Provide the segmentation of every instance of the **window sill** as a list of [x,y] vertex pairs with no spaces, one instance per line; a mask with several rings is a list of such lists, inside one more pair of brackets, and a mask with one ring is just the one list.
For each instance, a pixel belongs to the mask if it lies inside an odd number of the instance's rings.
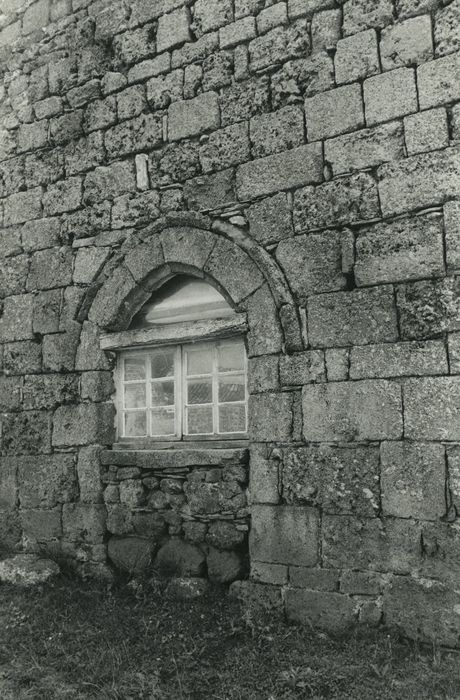
[[219,443],[188,443],[182,444],[181,448],[177,450],[177,443],[157,443],[156,448],[142,449],[130,447],[120,443],[114,444],[112,449],[101,451],[101,463],[106,466],[137,467],[144,469],[160,470],[171,469],[182,469],[197,466],[222,466],[234,464],[248,464],[248,442],[238,441],[223,441]]

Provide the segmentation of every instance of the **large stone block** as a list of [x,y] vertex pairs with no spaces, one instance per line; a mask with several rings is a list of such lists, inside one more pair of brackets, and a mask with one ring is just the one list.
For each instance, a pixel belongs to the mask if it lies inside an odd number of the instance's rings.
[[132,309],[126,301],[129,297],[134,298],[135,295],[145,296],[144,301],[148,299],[148,292],[141,289],[131,273],[127,267],[123,265],[116,268],[111,276],[108,280],[99,290],[88,315],[89,320],[96,323],[102,328],[113,326],[120,327],[123,322],[126,322],[132,313]]
[[357,83],[307,97],[305,101],[305,109],[308,140],[316,140],[333,136],[358,129],[364,126],[364,117],[360,85]]
[[443,340],[430,340],[426,341],[420,341],[378,344],[352,347],[350,353],[350,379],[358,379],[376,377],[391,377],[421,375],[435,375],[448,373],[446,350]]
[[207,92],[191,100],[175,102],[171,104],[168,110],[168,136],[169,140],[173,141],[201,134],[208,130],[214,130],[218,128],[220,124],[220,114],[217,94],[213,92]]
[[355,81],[373,75],[379,71],[379,61],[377,39],[377,35],[375,29],[371,29],[343,39],[337,42],[337,47],[334,59],[337,83],[346,83]]
[[396,118],[417,111],[418,107],[414,68],[403,68],[371,77],[364,81],[364,99],[366,118],[366,123],[370,125]]
[[460,638],[460,617],[458,613],[460,606],[460,594],[438,581],[416,577],[404,577],[398,576],[393,578],[390,585],[384,594],[383,608],[386,623],[399,628],[404,634],[422,641],[450,646],[457,646]]
[[298,106],[287,106],[275,112],[260,115],[253,117],[250,121],[250,134],[252,146],[252,154],[254,158],[264,157],[278,152],[282,152],[305,143],[304,130],[304,117],[303,112]]
[[210,580],[216,583],[227,584],[244,577],[245,572],[245,563],[242,554],[234,551],[220,551],[214,547],[210,547],[207,557],[207,573]]
[[30,262],[30,266],[27,278],[27,291],[39,289],[50,289],[56,287],[60,287],[69,285],[72,279],[73,257],[71,248],[66,247],[54,247],[43,250],[39,250],[32,254]]
[[109,444],[114,440],[114,431],[113,422],[115,410],[113,404],[83,404],[64,406],[57,409],[54,414],[53,427],[53,446],[87,445],[92,443]]
[[356,282],[358,286],[444,275],[443,230],[441,216],[415,216],[410,219],[399,219],[390,223],[379,223],[360,231],[356,241],[356,260],[354,268]]
[[102,100],[97,100],[89,104],[86,109],[83,124],[86,132],[91,132],[99,129],[103,129],[116,123],[117,119],[116,102],[116,98],[113,96],[109,96]]
[[351,345],[355,344],[358,339],[361,344],[384,342],[391,342],[398,339],[396,312],[391,285],[347,292],[338,292],[310,297],[308,304],[309,338],[311,345],[329,347]]
[[109,558],[116,567],[133,575],[145,573],[151,565],[155,550],[154,545],[151,541],[135,537],[119,538],[111,537],[108,543],[108,548],[107,553]]
[[380,200],[383,214],[389,215],[442,203],[448,198],[457,196],[458,186],[460,175],[460,151],[453,149],[447,149],[439,152],[413,156],[395,163],[383,164],[378,170]]
[[404,390],[405,434],[407,438],[414,440],[444,440],[451,441],[460,440],[460,377],[436,377],[430,378],[409,379],[404,383]]
[[200,36],[205,33],[218,29],[223,26],[233,21],[233,9],[231,0],[198,0],[195,4],[193,18],[193,26],[197,36]]
[[408,154],[411,155],[423,152],[436,150],[444,148],[449,145],[449,138],[447,116],[445,108],[438,108],[429,110],[409,116],[404,119],[404,126],[405,138]]
[[389,0],[350,0],[346,4],[344,8],[343,29],[344,35],[354,34],[364,29],[371,27],[383,27],[389,24],[393,21],[393,3]]
[[236,180],[238,196],[240,200],[252,199],[279,191],[293,188],[308,184],[321,182],[323,178],[323,167],[322,150],[320,144],[309,144],[295,148],[280,154],[276,154],[240,165],[237,171]]
[[77,468],[79,495],[80,500],[85,503],[100,503],[102,500],[102,468],[100,462],[100,455],[101,447],[98,445],[89,445],[80,449],[78,453]]
[[[270,459],[270,451],[269,447],[265,445],[254,444],[251,446],[250,461],[250,485],[249,490],[251,503],[264,503],[277,504],[280,500],[279,475],[279,458],[281,454],[275,459],[274,455]],[[459,498],[460,496],[460,476],[459,478]]]
[[259,288],[264,281],[261,272],[249,256],[238,246],[220,236],[206,263],[204,270],[221,283],[236,304]]
[[459,281],[451,276],[440,280],[428,280],[397,286],[397,303],[402,339],[421,339],[433,336],[445,331],[451,331],[460,330],[460,306]]
[[253,505],[251,509],[252,521],[250,536],[250,556],[252,560],[269,563],[292,564],[302,566],[314,566],[318,560],[318,512],[315,508],[289,505],[285,506]]
[[294,395],[291,393],[270,393],[251,396],[249,402],[249,433],[253,440],[270,442],[275,441],[287,441],[291,439],[294,419],[293,413],[294,409],[293,402]]
[[108,167],[102,166],[98,167],[87,175],[84,182],[84,200],[86,204],[93,204],[106,199],[112,199],[127,192],[132,192],[136,190],[136,180],[133,162],[125,161],[114,162]]
[[379,479],[379,452],[376,446],[342,447],[326,445],[313,445],[306,447],[285,449],[283,458],[282,473],[283,497],[287,503],[317,505],[321,507],[324,513],[339,514],[356,514],[368,517],[374,517],[379,509],[380,496]]
[[460,574],[460,529],[457,521],[448,522],[452,512],[452,508],[448,516],[434,521],[422,523],[422,535],[421,539],[424,557],[419,570],[420,576],[429,576],[449,584],[456,589]]
[[246,161],[250,159],[250,150],[248,128],[247,123],[236,123],[212,133],[206,141],[200,145],[199,152],[199,159],[204,173],[208,173],[217,170],[221,170]]
[[310,49],[308,33],[304,21],[300,20],[287,27],[276,27],[267,33],[252,40],[249,44],[250,67],[252,71],[262,70],[271,66],[283,63],[290,59],[307,55]]
[[285,274],[291,289],[296,297],[302,301],[312,294],[345,289],[347,285],[347,279],[344,273],[342,261],[343,255],[343,248],[348,241],[347,235],[337,231],[326,231],[321,233],[301,235],[286,239],[279,244],[276,251],[276,258]]
[[283,341],[283,335],[277,309],[273,301],[268,285],[265,284],[252,295],[249,299],[245,300],[244,304],[247,314],[249,329],[247,336],[249,356],[265,355],[265,354],[278,352],[282,349]]
[[39,372],[41,368],[41,343],[34,341],[18,341],[20,342],[5,343],[3,347],[3,368],[9,375],[22,374],[26,374],[32,372]]
[[17,473],[18,459],[13,457],[2,457],[0,460],[0,512],[9,509],[14,509],[18,504],[18,494]]
[[27,255],[17,255],[0,261],[0,299],[12,295],[20,294],[25,291],[25,283],[28,271],[29,259]]
[[294,195],[294,227],[296,231],[300,231],[331,227],[378,217],[380,212],[376,182],[369,173],[360,173],[347,177],[343,177],[323,184],[315,188],[310,186],[296,191]]
[[394,24],[382,30],[380,41],[380,52],[383,70],[391,70],[398,67],[422,63],[431,59],[433,55],[433,41],[430,15],[412,18],[400,23]]
[[147,100],[150,106],[154,110],[162,110],[168,107],[170,104],[183,98],[183,85],[184,81],[183,70],[177,69],[164,75],[157,76],[150,79],[147,84]]
[[201,172],[201,165],[199,157],[200,149],[198,144],[192,141],[182,141],[167,145],[162,151],[156,151],[149,155],[149,166],[151,186],[154,187],[180,182],[190,179]]
[[105,132],[104,140],[105,146],[109,159],[121,157],[139,151],[148,151],[161,145],[163,136],[162,131],[162,122],[157,116],[149,114],[143,114],[139,116],[117,125]]
[[25,409],[54,408],[58,405],[64,403],[68,403],[77,399],[78,391],[78,379],[77,375],[55,375],[47,374],[45,375],[31,375],[25,377],[23,389],[23,404]]
[[32,320],[33,318],[33,306],[34,298],[32,294],[22,294],[7,297],[4,302],[3,307],[3,313],[0,317],[0,336],[3,341],[8,341],[25,340],[33,338]]
[[191,40],[190,23],[190,13],[188,7],[181,7],[168,14],[159,16],[156,38],[156,48],[158,53],[168,50],[185,42]]
[[434,17],[435,22],[434,37],[436,48],[436,55],[441,56],[445,54],[449,54],[460,49],[460,33],[459,29],[460,21],[460,4],[458,0],[456,0],[445,7],[439,8]]
[[419,567],[422,561],[421,536],[421,526],[412,520],[391,518],[385,519],[358,519],[354,516],[338,515],[325,515],[322,522],[322,543],[323,565],[328,568],[356,569],[406,574]]
[[37,187],[24,192],[20,192],[11,195],[5,199],[3,206],[3,217],[4,225],[8,226],[29,221],[33,219],[40,218],[42,213],[41,209],[42,191],[42,187]]
[[193,480],[189,480],[184,485],[184,492],[187,498],[188,508],[192,514],[196,514],[201,516],[222,514],[220,513],[224,512],[235,514],[247,505],[246,497],[243,489],[239,483],[235,480],[210,482],[205,482]]
[[43,411],[26,411],[26,412],[14,414],[15,413],[3,414],[2,419],[2,450],[5,455],[33,455],[51,453],[51,416],[49,412]]
[[251,80],[239,82],[223,89],[219,99],[221,111],[221,116],[222,126],[249,119],[252,116],[269,111],[270,99],[270,86],[269,77],[262,76]]
[[73,454],[63,453],[36,457],[22,457],[15,460],[17,464],[20,502],[22,508],[52,508],[60,504],[70,502],[78,496],[75,468],[75,459]]
[[301,101],[301,95],[310,96],[334,87],[334,65],[330,56],[326,52],[321,51],[307,58],[296,59],[285,63],[280,69],[271,76],[272,96],[273,107],[276,108],[296,102]]
[[52,509],[21,509],[20,513],[20,517],[25,543],[30,549],[36,543],[42,544],[42,543],[54,541],[62,537],[61,511],[60,506]]
[[64,538],[72,542],[98,543],[102,543],[106,530],[105,526],[107,513],[105,506],[102,505],[78,504],[64,504],[62,514],[62,525]]
[[279,193],[273,196],[268,197],[254,203],[246,209],[246,214],[250,227],[250,232],[251,236],[264,245],[265,244],[278,241],[282,239],[293,235],[293,230],[291,218],[291,213],[287,195],[284,193]]
[[382,507],[383,514],[403,518],[413,518],[421,520],[436,520],[444,515],[447,509],[445,495],[446,483],[444,445],[433,443],[383,442],[381,448],[381,473]]
[[279,367],[280,381],[283,386],[301,385],[312,382],[325,381],[326,376],[325,372],[324,355],[322,351],[307,351],[290,355],[281,355],[279,362]]
[[460,55],[457,51],[457,53],[440,58],[436,60],[425,63],[417,69],[417,74],[420,108],[422,109],[447,103],[460,99],[460,83],[456,78],[460,69]]
[[303,435],[305,440],[317,442],[332,442],[368,440],[397,439],[401,437],[403,432],[401,390],[399,384],[383,380],[363,380],[356,382],[345,382],[326,384],[308,385],[303,388],[302,394],[303,416],[304,414]]
[[356,623],[358,610],[356,603],[348,596],[333,592],[325,592],[288,588],[285,593],[285,606],[287,619],[298,622],[334,633],[343,633]]
[[220,47],[225,49],[232,48],[241,43],[255,38],[256,34],[256,23],[254,17],[248,16],[238,20],[219,29],[219,39]]
[[155,33],[153,24],[147,24],[139,29],[128,31],[118,34],[113,39],[113,50],[116,63],[115,65],[126,64],[130,65],[155,54]]
[[384,162],[398,160],[404,156],[404,138],[402,126],[398,121],[340,136],[325,141],[325,159],[331,166],[334,174],[339,174],[371,167],[378,165]]
[[194,545],[182,541],[178,539],[172,539],[160,548],[156,558],[155,564],[161,574],[165,576],[200,576],[204,574],[205,566],[205,555],[201,549]]

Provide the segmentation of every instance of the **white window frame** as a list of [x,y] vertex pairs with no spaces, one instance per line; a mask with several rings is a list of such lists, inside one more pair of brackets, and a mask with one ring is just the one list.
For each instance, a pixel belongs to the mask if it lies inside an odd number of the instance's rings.
[[[243,336],[236,336],[224,338],[211,339],[193,343],[186,342],[172,345],[154,345],[141,347],[123,348],[117,355],[117,365],[115,375],[117,406],[117,432],[119,441],[132,442],[147,440],[154,442],[242,439],[247,437],[248,418],[247,356]],[[175,353],[174,366],[174,375],[165,379],[174,381],[175,393],[175,433],[167,435],[152,435],[151,424],[152,406],[150,389],[152,381],[162,381],[161,377],[152,379],[149,357],[160,348],[165,350],[173,349]],[[187,433],[187,379],[212,376],[212,403],[204,404],[189,404],[193,406],[212,406],[213,420],[213,433]],[[214,351],[212,374],[187,375],[186,360],[186,350],[190,348],[196,349],[213,347]],[[245,405],[245,430],[241,432],[219,432],[219,408],[223,405]],[[240,343],[244,350],[244,359],[243,368],[239,370],[218,371],[217,358],[218,345]],[[218,389],[218,379],[222,376],[240,375],[244,373],[244,400],[229,402],[219,402]],[[137,409],[124,409],[124,386],[132,383],[143,383],[146,388],[146,407]],[[137,410],[146,412],[146,436],[124,436],[124,419],[126,411],[133,412]],[[124,381],[124,362],[125,358],[144,356],[146,365],[145,380]]]

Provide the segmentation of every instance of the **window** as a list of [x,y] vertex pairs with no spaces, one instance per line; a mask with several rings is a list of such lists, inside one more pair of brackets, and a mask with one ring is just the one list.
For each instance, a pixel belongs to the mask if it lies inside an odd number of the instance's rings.
[[227,439],[245,437],[247,430],[247,363],[244,339],[241,333],[242,320],[217,290],[206,282],[184,275],[178,275],[162,286],[134,317],[129,330],[104,339],[102,346],[118,348],[117,375],[117,418],[119,439],[132,441],[138,439],[167,440]]
[[246,360],[243,339],[224,340],[124,352],[119,355],[119,369],[121,394],[119,407],[120,421],[120,435],[125,438],[144,437],[175,439],[197,437],[224,437],[245,435],[247,428]]

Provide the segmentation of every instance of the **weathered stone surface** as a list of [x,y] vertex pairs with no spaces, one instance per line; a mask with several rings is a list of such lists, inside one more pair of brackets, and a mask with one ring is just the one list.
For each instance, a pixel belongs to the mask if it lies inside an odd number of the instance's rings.
[[445,7],[438,9],[434,18],[435,27],[434,32],[434,37],[436,48],[436,55],[439,56],[451,53],[460,49],[460,32],[459,28],[460,14],[460,3],[455,0]]
[[328,441],[332,442],[389,439],[401,438],[403,429],[402,418],[401,390],[398,384],[384,380],[363,380],[358,382],[344,382],[327,384],[307,385],[302,389],[303,420],[303,435],[306,441]]
[[460,374],[460,333],[451,333],[448,337],[449,359],[450,369],[452,374]]
[[421,339],[433,336],[445,331],[451,331],[460,330],[460,298],[458,290],[458,279],[451,277],[439,280],[428,280],[397,286],[397,303],[402,339]]
[[204,173],[208,173],[230,167],[249,160],[250,148],[249,142],[248,127],[246,123],[238,123],[224,128],[213,133],[209,137],[199,148],[199,159]]
[[246,209],[246,214],[250,227],[251,236],[263,244],[274,242],[293,235],[290,209],[286,193],[280,193],[273,196],[265,198],[253,204]]
[[19,554],[12,558],[0,561],[0,580],[5,583],[15,584],[22,586],[32,586],[45,583],[60,573],[59,567],[55,562],[48,559],[42,559],[32,554]]
[[281,24],[287,24],[287,5],[283,2],[279,2],[261,10],[257,17],[257,30],[259,35],[263,34]]
[[143,573],[150,567],[154,551],[154,546],[151,541],[134,537],[121,538],[111,537],[108,543],[108,556],[116,568],[123,570],[134,575]]
[[7,297],[4,302],[3,307],[3,313],[0,317],[0,336],[5,341],[27,340],[33,338],[32,326],[33,310],[33,303],[34,299],[32,294],[22,294]]
[[423,63],[433,57],[433,44],[431,24],[431,19],[429,15],[424,15],[395,24],[382,30],[380,42],[380,51],[383,70],[391,70],[398,67],[418,63]]
[[99,445],[91,445],[80,448],[76,467],[78,480],[79,496],[80,500],[85,503],[100,503],[102,500],[102,484],[101,479],[102,475],[102,471],[99,457],[101,449]]
[[350,379],[358,379],[376,377],[394,377],[412,375],[434,375],[447,373],[447,363],[445,344],[440,340],[387,343],[352,347],[350,353]]
[[212,514],[218,514],[224,512],[231,513],[235,513],[246,505],[246,497],[242,488],[235,480],[227,481],[206,482],[189,480],[184,485],[184,492],[187,498],[191,512],[199,515]]
[[155,48],[153,26],[148,24],[141,28],[116,35],[113,41],[113,49],[115,57],[120,64],[131,64],[155,54]]
[[377,43],[377,36],[374,28],[343,39],[337,42],[337,48],[334,59],[336,74],[336,79],[338,83],[345,83],[352,82],[359,79],[364,78],[379,72],[379,61]]
[[266,445],[254,444],[251,449],[250,466],[250,495],[252,503],[266,503],[277,504],[280,500],[279,477],[279,463],[280,453],[277,459],[269,459],[269,449]]
[[397,122],[390,123],[340,136],[325,141],[325,160],[331,165],[334,175],[375,166],[384,162],[396,160],[404,156],[404,145],[403,130],[401,124]]
[[241,43],[254,38],[256,35],[256,23],[254,17],[248,16],[238,20],[219,29],[219,42],[221,48],[231,48]]
[[251,396],[249,402],[249,433],[254,440],[270,442],[273,441],[285,441],[291,438],[293,423],[293,395],[290,393],[270,393]]
[[72,501],[78,494],[76,479],[74,454],[56,454],[37,457],[21,457],[16,460],[20,485],[19,492],[22,508],[51,508],[61,503]]
[[241,544],[244,540],[244,533],[236,529],[235,525],[232,523],[224,521],[215,521],[210,524],[205,540],[209,544],[220,549],[233,549]]
[[283,336],[276,308],[272,297],[267,285],[263,285],[247,300],[244,303],[247,313],[248,323],[250,330],[247,335],[248,343],[248,352],[249,356],[258,355],[263,355],[280,351],[283,343]]
[[310,294],[344,289],[348,282],[342,269],[343,247],[346,242],[346,234],[342,235],[337,231],[326,231],[321,233],[297,236],[281,241],[276,251],[276,257],[285,274],[294,295],[301,300],[305,300]]
[[46,543],[53,543],[62,538],[61,511],[61,506],[51,509],[21,509],[20,514],[20,518],[23,531],[23,541],[30,551],[41,549],[43,550]]
[[191,39],[190,26],[190,14],[187,7],[181,7],[168,14],[159,16],[156,38],[156,44],[157,52],[161,53],[166,50],[182,44]]
[[165,75],[156,76],[150,79],[147,84],[147,101],[153,110],[162,110],[166,108],[172,103],[182,99],[183,95],[183,72],[180,68]]
[[202,77],[201,82],[203,91],[218,90],[227,85],[231,84],[234,66],[234,62],[233,53],[228,51],[222,51],[208,56],[204,61],[202,65]]
[[40,218],[41,214],[42,187],[37,187],[24,192],[19,192],[6,198],[3,205],[4,226],[8,226],[29,221],[33,219]]
[[442,275],[444,271],[443,236],[441,216],[415,216],[410,219],[399,219],[391,223],[378,223],[360,233],[356,240],[356,260],[354,268],[356,282],[358,286],[422,278]]
[[65,376],[57,375],[34,375],[25,377],[23,389],[23,401],[25,409],[53,408],[62,403],[68,403],[77,399],[78,392],[78,379],[76,375],[69,375]]
[[38,289],[49,289],[54,287],[65,286],[71,284],[72,276],[73,258],[71,249],[64,247],[55,247],[37,251],[31,256],[29,272],[27,279],[27,287],[28,291]]
[[417,69],[417,74],[420,108],[424,109],[460,99],[460,87],[459,82],[455,77],[458,73],[460,65],[460,53],[455,53],[424,64]]
[[444,204],[444,223],[446,243],[446,260],[448,268],[455,268],[460,267],[460,202],[451,201]]
[[26,411],[21,413],[16,413],[3,414],[2,419],[2,449],[4,454],[11,455],[31,454],[31,455],[51,453],[50,443],[51,431],[51,417],[48,411]]
[[263,282],[263,278],[261,272],[249,256],[240,248],[235,244],[220,236],[205,265],[205,271],[221,283],[236,304],[260,287]]
[[370,174],[360,173],[348,177],[344,177],[323,184],[315,188],[310,186],[296,191],[294,197],[294,227],[296,231],[310,230],[317,228],[326,228],[373,218],[379,215],[379,206],[376,182]]
[[325,350],[325,357],[327,380],[330,381],[343,381],[349,379],[349,350],[345,348],[333,348]]
[[342,575],[340,581],[340,592],[356,595],[378,595],[383,590],[385,578],[370,572],[361,572],[349,570],[345,570]]
[[383,164],[378,170],[380,199],[383,215],[389,215],[444,202],[447,198],[456,196],[460,174],[460,152],[454,149],[448,149],[436,153],[413,156],[393,164]]
[[64,406],[57,409],[54,415],[53,440],[53,446],[85,445],[93,443],[110,444],[113,440],[113,424],[114,408],[112,404],[104,404],[83,404]]
[[324,357],[322,351],[308,351],[306,352],[298,353],[291,355],[284,355],[280,357],[279,365],[280,381],[283,386],[296,385],[301,385],[312,382],[325,381],[325,372]]
[[352,345],[358,337],[361,344],[396,341],[398,337],[396,319],[396,312],[394,304],[392,287],[382,286],[350,292],[338,292],[310,297],[308,304],[309,332],[310,342],[313,346],[335,346]]
[[301,95],[310,96],[334,87],[334,65],[330,56],[325,52],[319,52],[307,58],[298,59],[286,62],[281,69],[271,76],[272,96],[273,107],[277,108],[284,105],[302,101]]
[[121,157],[133,152],[149,150],[159,146],[162,142],[162,126],[161,121],[154,115],[144,114],[124,122],[113,127],[105,132],[104,141],[107,153],[110,159]]
[[460,597],[457,592],[453,592],[441,582],[417,577],[403,577],[397,576],[392,579],[391,585],[385,593],[383,606],[386,622],[399,627],[412,637],[425,641],[441,643],[450,646],[457,645],[460,637],[460,624],[458,612]]
[[253,116],[264,112],[269,111],[269,79],[263,75],[262,77],[248,81],[240,82],[223,89],[219,98],[222,126],[225,126],[235,122],[246,120]]
[[415,440],[460,440],[460,377],[437,377],[433,378],[407,379],[404,386],[405,426],[405,434],[407,438]]
[[334,50],[337,43],[341,36],[342,14],[340,9],[333,8],[313,15],[311,26],[312,40],[312,51],[315,52],[322,50]]
[[272,564],[263,562],[251,561],[251,578],[253,581],[269,583],[276,585],[283,585],[287,583],[288,579],[288,569],[287,565],[277,564]]
[[235,189],[233,169],[227,169],[208,176],[202,176],[191,179],[186,182],[184,186],[184,198],[188,203],[190,208],[200,211],[206,211],[222,207],[235,202],[237,198]]
[[309,140],[315,140],[355,130],[364,126],[364,116],[362,107],[361,90],[359,85],[356,83],[349,86],[344,86],[308,97],[305,101],[307,136]]
[[25,291],[25,282],[27,275],[29,264],[29,260],[27,255],[18,255],[4,260],[0,260],[0,298],[20,293]]
[[169,107],[168,114],[168,133],[169,139],[173,141],[200,134],[208,130],[219,128],[220,116],[218,102],[218,97],[216,93],[210,92],[199,96],[191,100],[175,102]]
[[410,155],[422,152],[441,149],[449,145],[449,138],[447,118],[446,112],[444,108],[437,108],[413,115],[408,116],[404,120],[404,128],[407,150]]
[[408,573],[419,566],[422,560],[421,542],[421,526],[413,520],[390,518],[384,520],[376,518],[360,520],[353,516],[327,515],[323,519],[323,537],[322,548],[324,565],[328,568],[352,568],[386,572]]
[[251,558],[258,561],[270,563],[293,564],[307,566],[314,566],[317,561],[318,511],[314,508],[303,506],[282,506],[252,505],[252,523],[250,535],[250,552]]
[[321,182],[323,178],[322,152],[319,144],[302,145],[283,153],[269,156],[240,165],[237,170],[236,181],[238,196],[240,200],[253,199],[260,196],[271,194],[280,190],[290,189],[311,183]]
[[112,96],[109,96],[104,99],[92,102],[86,107],[83,124],[85,132],[90,132],[110,126],[116,123],[116,98]]
[[296,504],[303,503],[320,506],[325,513],[350,514],[354,513],[368,517],[374,517],[379,509],[379,453],[377,447],[341,447],[322,445],[288,449],[284,451],[282,471],[283,497],[287,503]]
[[205,561],[205,556],[202,550],[194,545],[186,543],[178,539],[172,539],[164,545],[160,549],[155,560],[155,566],[163,576],[200,576],[204,573]]
[[364,81],[364,98],[366,122],[370,125],[396,118],[417,111],[417,94],[415,82],[415,72],[413,68],[400,68],[387,73],[371,77]]
[[444,447],[440,444],[424,443],[383,442],[381,448],[381,464],[382,511],[384,515],[406,518],[414,518],[424,520],[436,520],[444,515],[446,511],[445,486],[445,466]]
[[300,20],[287,27],[276,27],[264,35],[253,39],[249,44],[250,66],[252,71],[258,71],[283,62],[289,59],[306,55],[309,51],[309,39],[304,20]]
[[72,542],[102,543],[105,535],[106,508],[102,505],[94,505],[77,503],[75,504],[64,504],[62,514],[62,520],[64,537]]
[[84,183],[84,199],[85,203],[92,204],[107,198],[111,199],[127,192],[135,191],[136,187],[135,174],[132,163],[125,161],[118,161],[106,167],[98,167],[86,176]]
[[228,584],[242,577],[244,570],[244,563],[241,555],[234,551],[220,551],[212,546],[207,556],[207,570],[210,580],[217,583]]
[[391,0],[350,0],[344,7],[343,29],[344,35],[354,34],[369,27],[383,27],[393,21],[393,6]]
[[350,628],[356,621],[357,611],[355,602],[350,597],[333,592],[321,592],[288,588],[285,594],[286,616],[290,620],[306,624],[335,633],[343,632]]
[[264,157],[274,153],[281,152],[300,145],[304,143],[304,118],[302,110],[298,107],[294,106],[287,106],[275,112],[259,115],[250,119],[250,135],[252,147],[252,154],[254,158]]

